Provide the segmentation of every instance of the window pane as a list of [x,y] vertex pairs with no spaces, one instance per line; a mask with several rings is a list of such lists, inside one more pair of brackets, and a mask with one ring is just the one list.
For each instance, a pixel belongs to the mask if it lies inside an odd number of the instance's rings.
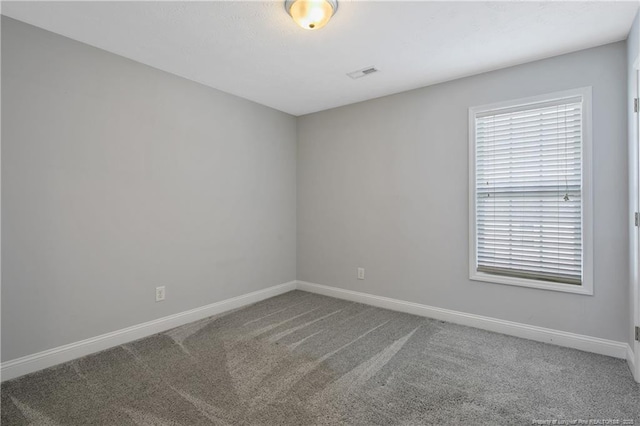
[[580,285],[582,280],[582,100],[575,98],[561,102],[546,102],[523,108],[486,112],[476,116],[475,125],[476,147],[476,264],[478,272]]

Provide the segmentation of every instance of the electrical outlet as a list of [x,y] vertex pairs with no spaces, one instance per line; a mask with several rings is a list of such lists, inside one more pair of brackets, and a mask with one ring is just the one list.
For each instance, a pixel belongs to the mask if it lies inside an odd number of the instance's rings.
[[358,267],[357,270],[357,278],[360,280],[364,280],[365,278],[365,269],[361,267]]
[[159,286],[161,287],[156,287],[156,302],[162,301],[165,300],[165,286]]

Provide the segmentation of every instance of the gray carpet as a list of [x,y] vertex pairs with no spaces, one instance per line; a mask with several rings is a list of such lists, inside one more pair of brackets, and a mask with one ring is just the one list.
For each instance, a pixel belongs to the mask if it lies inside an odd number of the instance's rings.
[[371,425],[473,424],[528,425],[547,420],[633,420],[640,425],[640,388],[633,380],[625,361],[306,293],[294,291],[248,307],[191,324],[1,384],[1,425],[291,425],[346,424]]

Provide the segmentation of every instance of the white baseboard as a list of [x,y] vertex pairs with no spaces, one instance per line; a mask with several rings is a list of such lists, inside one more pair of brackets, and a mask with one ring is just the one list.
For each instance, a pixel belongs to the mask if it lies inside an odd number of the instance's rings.
[[301,281],[293,281],[247,294],[126,328],[2,363],[0,370],[1,381],[8,380],[123,344],[174,328],[182,325],[254,303],[297,289],[383,308],[431,318],[500,333],[619,358],[626,359],[632,371],[636,372],[634,354],[627,343],[619,342],[477,315],[440,308],[384,297]]
[[628,343],[609,340],[509,321],[440,308],[384,297],[317,284],[302,281],[298,281],[297,288],[301,290],[337,298],[416,315],[445,321],[536,341],[543,342],[623,359],[628,358],[627,349]]
[[633,376],[636,382],[640,383],[640,375],[635,365],[635,355],[630,345],[627,345],[627,348],[626,359]]
[[267,299],[296,289],[296,280],[211,304],[126,328],[48,350],[1,363],[0,376],[2,381],[12,379],[30,373],[129,342],[171,329],[192,322]]

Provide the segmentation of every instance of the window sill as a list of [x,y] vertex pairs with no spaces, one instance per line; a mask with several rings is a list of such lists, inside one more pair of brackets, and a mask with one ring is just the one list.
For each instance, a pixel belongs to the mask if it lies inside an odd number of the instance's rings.
[[577,285],[556,283],[529,279],[495,275],[476,271],[471,273],[469,278],[473,281],[480,281],[498,284],[510,285],[524,287],[578,294],[587,295],[593,295],[593,290],[591,286],[585,285],[585,283],[579,286]]

